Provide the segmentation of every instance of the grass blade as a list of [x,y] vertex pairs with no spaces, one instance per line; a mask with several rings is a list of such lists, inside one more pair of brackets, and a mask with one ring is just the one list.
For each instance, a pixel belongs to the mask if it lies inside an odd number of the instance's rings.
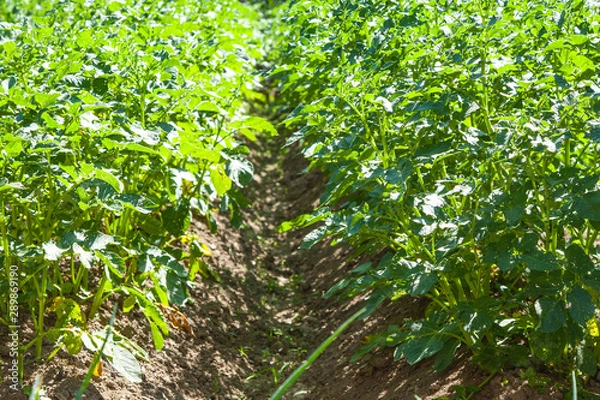
[[270,400],[279,400],[287,391],[300,377],[305,371],[338,336],[356,320],[368,311],[368,307],[363,307],[349,318],[342,324],[338,328],[335,332],[331,335],[310,355],[308,359],[297,368],[282,384],[271,397]]

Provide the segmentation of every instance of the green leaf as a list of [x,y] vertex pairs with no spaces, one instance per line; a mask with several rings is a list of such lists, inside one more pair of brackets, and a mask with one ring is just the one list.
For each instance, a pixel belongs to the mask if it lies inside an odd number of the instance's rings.
[[93,335],[87,332],[84,332],[81,337],[84,347],[91,352],[96,352],[99,350],[102,343],[103,338],[97,337],[96,336],[98,335]]
[[383,287],[373,292],[368,296],[366,304],[364,308],[364,312],[359,318],[360,321],[370,316],[383,302],[389,298],[393,291],[393,289],[389,287]]
[[106,249],[109,244],[115,243],[115,240],[113,236],[107,235],[101,232],[94,232],[88,236],[88,237],[85,241],[85,245],[91,250],[102,250]]
[[185,288],[183,283],[183,279],[177,274],[171,271],[168,271],[166,277],[166,285],[167,293],[169,300],[169,304],[174,304],[179,306],[183,305],[187,298]]
[[350,272],[353,274],[363,274],[372,270],[372,262],[367,262],[361,264],[352,270]]
[[47,260],[51,261],[55,261],[59,259],[60,257],[67,249],[62,249],[57,246],[54,242],[47,242],[42,245],[42,247],[44,251],[44,256]]
[[456,353],[457,348],[460,346],[460,341],[452,339],[445,342],[442,349],[437,353],[434,364],[434,367],[437,372],[441,372],[451,365]]
[[580,45],[585,43],[588,41],[588,37],[586,35],[576,34],[571,34],[567,39],[574,45]]
[[473,305],[460,303],[457,308],[462,311],[460,317],[464,324],[462,329],[471,334],[476,334],[489,328],[493,324],[495,313],[489,312],[496,308],[494,302],[489,299],[482,299]]
[[6,41],[3,43],[3,47],[6,54],[6,57],[9,58],[12,56],[15,51],[17,47],[16,43],[13,41]]
[[139,272],[144,273],[152,271],[154,269],[154,265],[149,255],[145,254],[139,257],[137,263],[137,267]]
[[24,142],[22,138],[15,136],[11,134],[7,134],[2,138],[7,141],[4,145],[3,150],[9,157],[14,157],[20,154],[24,148],[23,144]]
[[303,127],[303,128],[295,132],[287,139],[285,144],[284,147],[288,147],[295,143],[304,138],[307,133],[311,131],[311,127]]
[[347,288],[351,281],[350,279],[344,278],[335,283],[323,296],[323,297],[327,299],[329,298],[334,294],[342,290]]
[[163,225],[165,228],[172,236],[177,237],[184,235],[187,231],[191,223],[191,212],[189,203],[185,200],[180,200],[175,204],[165,209],[162,213],[162,217]]
[[409,280],[407,284],[408,286],[408,293],[412,296],[420,296],[424,295],[429,292],[438,281],[438,277],[436,273],[427,271],[422,267],[415,267],[407,277]]
[[596,191],[587,193],[580,197],[576,197],[573,204],[575,212],[581,217],[587,219],[594,221],[600,221],[600,191]]
[[498,267],[501,271],[505,272],[511,270],[518,265],[518,261],[519,261],[517,256],[513,255],[511,251],[504,251],[498,255],[497,262]]
[[148,214],[152,212],[156,208],[156,204],[149,199],[143,196],[138,194],[127,193],[115,197],[115,200],[123,204],[126,208],[130,208],[143,214]]
[[199,111],[212,113],[216,113],[217,114],[221,112],[221,110],[218,106],[218,105],[213,102],[209,101],[200,101],[194,108]]
[[134,295],[130,295],[123,301],[122,310],[126,313],[131,311],[136,304],[136,296]]
[[87,48],[89,45],[95,42],[94,38],[92,36],[92,31],[90,30],[84,30],[77,35],[76,42],[79,47]]
[[234,184],[235,183],[238,187],[243,187],[251,182],[254,171],[254,168],[251,162],[245,159],[241,158],[231,158],[227,164],[226,171],[228,176]]
[[327,229],[324,225],[315,229],[305,236],[302,243],[300,247],[302,249],[309,249],[324,238]]
[[72,247],[73,255],[78,256],[80,261],[87,269],[91,269],[93,263],[95,259],[93,253],[85,250],[79,244],[75,243],[74,243]]
[[403,159],[398,162],[397,168],[393,169],[391,168],[386,170],[384,176],[386,180],[390,183],[394,185],[398,185],[403,184],[408,180],[412,173],[413,169],[412,163],[408,159]]
[[127,143],[123,148],[137,153],[143,153],[160,156],[162,157],[160,152],[150,147],[142,145],[138,143]]
[[253,137],[248,137],[248,133],[245,133],[248,128],[257,132],[265,133],[271,136],[277,136],[278,134],[277,130],[269,121],[264,118],[255,116],[251,116],[246,118],[241,121],[234,124],[240,127],[242,134],[243,132],[251,141]]
[[156,131],[145,129],[138,124],[134,124],[129,127],[130,131],[137,136],[136,142],[140,140],[144,143],[151,146],[158,144],[160,140],[160,133]]
[[36,102],[43,108],[46,108],[53,104],[56,99],[60,97],[60,93],[54,93],[50,94],[46,93],[36,93],[34,97]]
[[119,277],[123,277],[125,273],[126,269],[124,260],[117,254],[112,252],[104,252],[96,251],[95,253],[100,259],[113,273]]
[[569,303],[569,312],[574,321],[583,326],[595,315],[596,308],[591,296],[586,290],[580,287],[574,287],[571,292],[566,296]]
[[535,301],[535,310],[541,321],[539,326],[539,330],[544,333],[551,333],[556,331],[564,325],[566,321],[565,305],[563,301],[555,299],[542,298]]
[[168,253],[156,247],[153,247],[147,251],[148,254],[155,257],[157,262],[167,270],[174,273],[182,278],[187,278],[188,274],[186,270],[182,264],[175,258]]
[[504,349],[503,350],[506,355],[506,358],[509,363],[516,366],[525,367],[531,364],[531,357],[530,350],[528,346],[522,345],[511,345]]
[[180,150],[183,155],[190,155],[198,160],[205,160],[211,163],[216,163],[220,162],[221,158],[221,153],[217,150],[210,150],[200,147],[199,143],[193,143],[185,142],[180,145]]
[[109,184],[117,193],[121,193],[124,189],[124,184],[114,175],[110,172],[105,170],[99,169],[94,169],[94,177]]
[[325,219],[332,214],[329,209],[325,207],[319,209],[316,213],[310,214],[304,214],[300,215],[291,221],[286,221],[282,223],[278,228],[278,233],[284,233],[289,231],[295,228],[303,228]]
[[565,346],[567,342],[567,337],[564,329],[559,329],[558,331],[551,333],[544,333],[539,331],[535,331],[530,334],[529,339],[532,351],[534,356],[547,363],[559,363],[564,354]]
[[595,65],[593,61],[587,57],[581,54],[574,53],[570,53],[575,55],[570,60],[570,63],[571,62],[579,67],[581,71],[591,70],[595,70]]
[[230,178],[226,174],[221,166],[211,166],[210,173],[211,181],[216,191],[218,196],[222,196],[230,190],[232,186],[232,182]]
[[401,346],[401,353],[407,358],[407,362],[412,365],[426,358],[433,356],[443,348],[444,343],[438,339],[435,335],[428,335],[428,336],[412,339],[409,340]]
[[81,183],[81,187],[84,189],[90,188],[94,188],[98,197],[103,203],[106,207],[110,208],[110,200],[114,199],[114,198],[117,193],[113,187],[105,181],[95,178]]
[[520,256],[519,260],[526,263],[529,269],[535,271],[551,271],[557,269],[558,265],[551,253],[546,253],[539,251],[533,251],[535,252],[526,253]]
[[19,182],[10,182],[12,183],[8,183],[0,185],[0,193],[5,191],[14,190],[24,190],[27,188]]
[[502,370],[505,360],[504,354],[502,353],[501,348],[498,344],[494,343],[483,342],[477,346],[481,346],[476,353],[473,361],[481,366],[482,369],[489,372],[498,371]]
[[445,203],[442,197],[435,193],[433,194],[429,194],[425,196],[422,200],[422,206],[421,208],[424,214],[434,217],[436,216],[435,211],[438,208],[442,207]]
[[113,346],[112,356],[109,360],[110,364],[128,380],[133,383],[138,383],[142,382],[142,372],[139,363],[133,354],[127,349],[118,345]]
[[518,224],[521,220],[521,218],[525,210],[524,210],[523,206],[517,205],[504,210],[504,214],[506,219],[509,226],[514,226]]
[[154,344],[156,350],[161,350],[164,346],[164,338],[161,332],[157,326],[154,322],[150,322],[151,332]]
[[57,297],[54,302],[53,307],[56,314],[57,318],[55,325],[56,328],[62,328],[68,323],[85,323],[85,317],[82,313],[79,304],[75,300],[61,297]]
[[587,276],[588,273],[592,272],[595,268],[594,264],[588,255],[587,255],[582,247],[576,244],[572,244],[566,249],[565,254],[568,260],[573,266],[573,270],[577,272],[582,275]]
[[164,233],[162,221],[157,218],[152,214],[143,214],[139,215],[137,221],[140,228],[149,235],[154,236],[161,235]]
[[[160,310],[156,305],[151,302],[148,302],[143,310],[143,312],[147,319],[149,323],[153,323],[159,328],[163,335],[168,335],[168,325],[164,318],[164,317]],[[138,291],[134,294],[139,298],[140,296],[145,299],[145,296],[142,292]]]
[[61,333],[62,335],[61,340],[65,347],[68,353],[72,355],[75,355],[81,352],[83,344],[81,337],[69,329],[66,333]]
[[588,347],[584,345],[579,345],[577,349],[576,359],[577,367],[581,372],[590,376],[595,376],[597,369],[598,361],[593,349]]

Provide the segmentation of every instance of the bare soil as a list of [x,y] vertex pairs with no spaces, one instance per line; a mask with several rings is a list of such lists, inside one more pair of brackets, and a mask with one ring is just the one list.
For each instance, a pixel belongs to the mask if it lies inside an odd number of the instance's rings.
[[[282,234],[276,232],[280,223],[312,210],[324,186],[324,177],[316,173],[301,173],[308,164],[295,150],[282,151],[283,137],[249,145],[257,176],[246,192],[252,207],[244,212],[247,226],[240,230],[232,230],[225,216],[217,216],[219,232],[211,235],[202,220],[193,221],[193,229],[214,253],[207,261],[221,277],[222,282],[198,278],[191,290],[192,301],[182,310],[193,330],[193,335],[173,328],[162,351],[154,351],[146,320],[139,311],[120,317],[116,325],[117,330],[149,351],[151,362],[143,364],[143,383],[130,384],[105,362],[103,375],[94,379],[87,391],[86,399],[186,400],[221,399],[267,399],[277,386],[328,336],[344,321],[361,307],[361,298],[338,302],[323,299],[322,294],[359,261],[345,262],[350,251],[342,246],[332,247],[323,242],[309,250],[300,250],[299,245],[307,230],[297,230]],[[389,323],[402,323],[404,318],[421,316],[426,304],[421,300],[405,298],[393,303],[385,304],[366,320],[354,324],[333,343],[292,389],[287,399],[301,400],[374,399],[434,399],[454,396],[454,386],[478,385],[489,376],[469,363],[468,354],[464,354],[446,372],[434,373],[431,362],[425,361],[413,366],[393,360],[391,351],[379,350],[354,363],[348,361],[366,334],[385,329]],[[38,365],[26,356],[26,383],[30,385],[37,374],[42,376],[47,398],[54,400],[72,400],[86,373],[92,356],[87,351],[73,357],[61,350],[50,362]],[[560,399],[562,395],[553,377],[539,373],[535,382],[523,381],[519,370],[509,370],[494,377],[473,399]],[[20,400],[28,397],[12,391],[5,380],[0,385],[0,399]],[[108,322],[109,312],[106,308],[95,324],[99,327]],[[0,347],[0,358],[7,360],[7,347]],[[53,350],[49,343],[43,348],[46,356]],[[5,362],[1,376],[6,377],[8,373]],[[31,332],[23,329],[24,338],[31,337]]]

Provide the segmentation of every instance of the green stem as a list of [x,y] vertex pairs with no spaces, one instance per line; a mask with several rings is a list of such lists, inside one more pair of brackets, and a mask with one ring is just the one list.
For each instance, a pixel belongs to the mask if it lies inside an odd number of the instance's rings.
[[585,242],[586,250],[589,254],[592,254],[592,250],[595,243],[598,238],[598,236],[599,230],[589,228],[587,234],[587,242]]
[[110,320],[107,328],[105,337],[101,347],[99,351],[95,353],[92,362],[84,380],[75,397],[74,400],[80,400],[85,392],[93,376],[93,373],[97,365],[100,361],[102,357],[104,349],[110,337],[110,336],[119,304],[114,304]]
[[92,318],[96,313],[99,309],[102,303],[104,291],[106,285],[108,281],[107,275],[105,271],[102,277],[99,284],[88,316],[88,320]]
[[145,75],[143,79],[142,85],[138,86],[140,93],[140,113],[141,125],[144,130],[146,126],[146,106],[145,102],[146,98],[147,78],[147,74],[143,74]]
[[367,120],[364,115],[364,113],[360,111],[357,107],[344,97],[341,95],[338,96],[349,105],[352,110],[357,114],[362,123],[368,138],[371,146],[379,158],[382,162],[384,168],[387,168],[388,161],[384,155],[381,152],[378,147],[374,136],[373,136]]
[[575,369],[572,369],[571,373],[572,383],[572,398],[573,400],[577,400],[578,398],[577,389],[577,385]]
[[[493,130],[490,119],[489,104],[488,83],[486,67],[487,61],[487,40],[488,42],[487,33],[487,29],[484,28],[484,32],[481,36],[480,53],[480,69],[482,77],[482,81],[483,97],[482,102],[483,108],[484,120],[486,128],[488,134],[492,135]],[[487,20],[487,10],[484,11],[481,0],[479,5],[481,16],[484,21]]]
[[593,148],[593,161],[592,165],[594,166],[593,174],[598,174],[600,171],[600,162],[598,153],[599,151],[600,145],[596,144],[595,144]]
[[454,307],[457,305],[457,301],[448,281],[446,277],[440,277],[439,282],[442,293],[448,300],[451,306]]
[[367,312],[367,307],[363,307],[349,318],[312,353],[307,360],[298,367],[283,383],[270,398],[270,400],[280,400],[285,393],[300,377],[305,371],[321,354],[335,339],[357,319]]
[[571,145],[570,147],[571,141],[570,137],[565,139],[564,147],[565,151],[564,156],[564,163],[566,168],[569,168],[570,166],[571,150]]
[[37,400],[41,397],[39,397],[39,393],[42,388],[42,384],[41,375],[37,375],[32,386],[30,396],[29,395],[29,400]]
[[436,304],[443,310],[449,313],[450,309],[448,305],[442,302],[438,297],[440,296],[439,292],[434,288],[434,290],[438,293],[430,294],[425,294],[425,297],[429,298],[430,300]]
[[467,400],[471,398],[474,394],[481,390],[484,386],[488,384],[496,374],[496,372],[492,372],[481,384],[478,385],[476,390],[471,393],[467,398]]
[[455,281],[455,283],[457,290],[458,297],[460,301],[466,301],[466,296],[462,282],[460,278],[456,278]]
[[[128,237],[130,237],[129,232],[130,229],[133,225],[132,221],[133,217],[133,210],[130,208],[126,208],[121,214],[119,218],[118,225],[117,234],[123,238],[127,240]],[[126,242],[125,244],[126,246],[130,243]]]
[[82,280],[86,270],[85,264],[84,266],[81,262],[75,279],[74,284],[75,290],[74,288],[74,293],[79,293],[81,285]]
[[546,212],[545,200],[543,206],[540,202],[542,197],[539,188],[536,182],[537,178],[535,173],[535,169],[531,162],[531,153],[529,150],[526,156],[526,168],[529,178],[531,182],[535,198],[536,203],[538,203],[539,209],[543,220],[545,233],[549,231],[548,222],[549,216],[545,216]]
[[[547,173],[541,174],[543,178],[544,202],[545,212],[544,225],[546,229],[545,235],[545,239],[546,245],[545,247],[546,251],[550,251],[554,252],[556,248],[552,248],[552,238],[553,232],[551,218],[551,202],[552,196],[547,180]],[[543,165],[542,167],[544,171],[548,171],[548,162],[547,157],[543,157]]]
[[[43,268],[42,273],[41,286],[38,286],[38,298],[39,302],[38,311],[36,331],[36,335],[42,335],[44,331],[44,324],[45,310],[46,304],[48,272],[48,268]],[[43,341],[41,340],[36,343],[35,357],[38,361],[41,358]]]

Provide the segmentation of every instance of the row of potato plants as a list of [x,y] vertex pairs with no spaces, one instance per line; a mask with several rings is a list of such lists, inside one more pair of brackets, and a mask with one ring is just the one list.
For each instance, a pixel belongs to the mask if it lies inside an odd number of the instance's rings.
[[342,297],[368,293],[374,305],[384,299],[394,300],[406,296],[429,299],[423,318],[399,320],[386,331],[370,336],[356,358],[378,346],[395,347],[395,357],[413,364],[431,356],[438,371],[450,366],[460,348],[469,349],[478,365],[493,372],[512,366],[546,365],[594,376],[600,356],[598,317],[600,301],[600,116],[600,6],[596,1],[420,0],[296,0],[278,10],[283,22],[279,29],[281,40],[270,75],[280,91],[279,108],[291,110],[285,122],[295,129],[287,143],[300,142],[311,168],[324,170],[330,179],[315,211],[282,225],[283,230],[316,224],[303,243],[305,248],[325,239],[352,244],[355,257],[368,255],[373,261],[359,265],[325,295]]
[[[245,100],[260,96],[253,64],[264,57],[260,15],[255,8],[237,1],[137,0],[7,0],[0,4],[0,258],[0,324],[15,325],[8,315],[10,266],[18,266],[19,305],[31,315],[22,314],[20,322],[33,324],[34,337],[20,347],[22,375],[22,355],[31,349],[36,359],[41,359],[44,341],[52,341],[56,347],[50,357],[63,348],[74,354],[84,349],[99,351],[108,331],[89,332],[88,323],[107,301],[118,301],[123,312],[139,309],[146,318],[156,349],[162,348],[169,329],[168,307],[185,305],[195,275],[216,275],[202,259],[211,252],[189,229],[193,214],[204,218],[210,231],[216,230],[215,212],[228,212],[234,225],[242,224],[240,210],[247,202],[239,190],[252,179],[253,170],[241,138],[254,139],[257,131],[275,132],[267,121],[246,115]],[[136,358],[147,358],[146,351],[115,331],[103,347],[104,357],[133,382],[142,378]]]

